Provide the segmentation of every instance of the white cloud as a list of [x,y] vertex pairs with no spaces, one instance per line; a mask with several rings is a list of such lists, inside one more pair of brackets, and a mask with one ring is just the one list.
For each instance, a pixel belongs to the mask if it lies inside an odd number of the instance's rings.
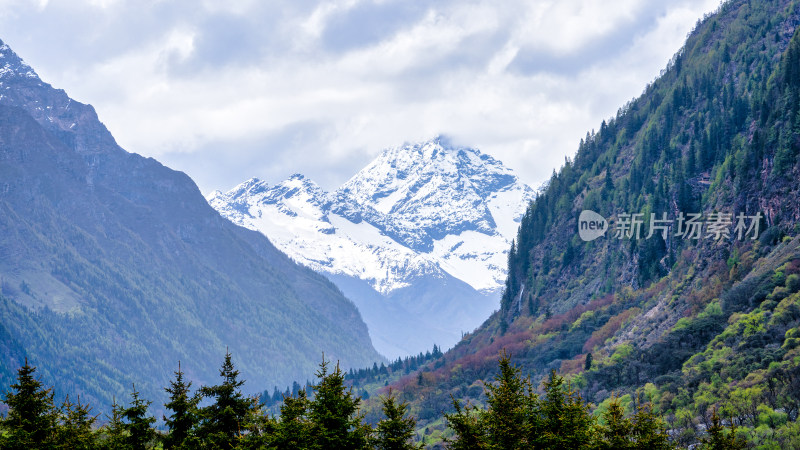
[[323,32],[327,22],[332,15],[346,11],[356,5],[357,0],[347,0],[336,2],[323,2],[317,5],[309,17],[301,23],[301,28],[308,36],[315,38],[319,38]]
[[543,181],[577,149],[577,141],[645,87],[678,48],[697,19],[715,7],[717,2],[626,0],[612,8],[597,0],[553,1],[443,1],[421,6],[417,2],[354,0],[335,2],[294,1],[204,2],[200,8],[194,1],[154,2],[141,9],[127,2],[87,0],[68,4],[54,0],[42,8],[20,8],[0,21],[4,39],[47,80],[80,101],[92,103],[122,146],[188,172],[204,191],[227,188],[253,175],[275,182],[293,172],[304,172],[329,189],[346,180],[384,147],[445,133],[461,144],[477,146],[507,163],[533,185]]
[[525,25],[518,28],[516,38],[521,44],[554,52],[567,53],[576,51],[594,39],[612,32],[626,22],[636,21],[638,14],[644,6],[641,0],[618,0],[611,7],[608,1],[600,0],[585,0],[567,1],[547,0],[549,1],[530,2],[523,21]]

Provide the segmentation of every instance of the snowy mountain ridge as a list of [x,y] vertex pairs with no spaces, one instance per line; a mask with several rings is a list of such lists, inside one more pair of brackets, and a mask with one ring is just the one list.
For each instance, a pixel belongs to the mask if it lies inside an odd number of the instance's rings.
[[[499,234],[507,237],[516,234],[519,218],[527,205],[527,200],[519,205],[518,200],[533,198],[531,189],[519,181],[512,171],[490,156],[472,148],[451,146],[444,138],[438,137],[430,141],[386,149],[371,163],[342,186],[339,190],[354,197],[359,204],[372,206],[377,210],[424,230],[431,238],[436,239],[462,231],[473,230],[489,235]],[[502,199],[498,199],[497,194],[502,192],[520,195],[519,199],[504,203],[512,209],[502,208]],[[498,220],[503,226],[498,231]]]
[[[320,272],[362,280],[384,297],[426,281],[439,280],[442,285],[458,280],[476,292],[468,300],[461,295],[441,299],[442,303],[462,302],[463,317],[449,333],[455,339],[481,323],[496,306],[505,277],[507,252],[516,233],[519,221],[535,192],[499,162],[476,149],[451,145],[446,139],[438,137],[429,141],[384,149],[378,157],[334,192],[327,192],[303,175],[296,174],[273,186],[256,178],[248,180],[226,193],[216,191],[206,198],[212,206],[234,223],[262,232],[279,248],[296,261]],[[423,309],[418,305],[402,305],[413,311],[437,307],[427,303]],[[365,319],[372,333],[378,331],[365,312]],[[363,310],[357,295],[343,290]],[[438,338],[439,345],[446,345],[451,338]]]
[[427,142],[389,148],[335,192],[328,193],[299,173],[274,186],[254,177],[224,194],[216,190],[208,198],[210,204],[235,223],[264,233],[281,249],[297,261],[319,271],[352,275],[368,281],[375,289],[384,294],[408,285],[410,278],[443,270],[481,291],[493,291],[500,287],[505,277],[505,255],[515,234],[519,219],[534,193],[498,161],[474,149],[450,147],[441,137]]
[[[272,187],[265,182],[254,178],[243,183],[226,194],[216,193],[209,198],[210,204],[235,223],[265,233],[272,242],[296,261],[322,272],[343,274],[367,280],[378,292],[385,293],[408,285],[404,278],[436,271],[434,265],[403,243],[387,235],[386,231],[396,226],[389,218],[368,208],[361,208],[348,199],[338,197],[336,193],[326,193],[312,181],[296,173],[288,179]],[[414,235],[406,237],[405,242],[414,242]]]

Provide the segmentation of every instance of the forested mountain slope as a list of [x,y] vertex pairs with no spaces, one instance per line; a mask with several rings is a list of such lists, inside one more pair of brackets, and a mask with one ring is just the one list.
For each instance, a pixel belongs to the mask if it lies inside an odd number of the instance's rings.
[[[553,368],[568,376],[590,402],[601,403],[614,393],[646,393],[659,412],[669,418],[683,443],[689,443],[716,407],[750,430],[752,440],[760,439],[756,426],[780,431],[796,420],[800,403],[800,277],[800,180],[800,33],[800,9],[795,1],[739,1],[725,2],[716,13],[701,20],[659,78],[581,141],[576,155],[555,174],[525,214],[509,258],[509,273],[499,313],[420,373],[403,378],[392,386],[412,402],[422,424],[435,427],[441,410],[450,410],[450,396],[482,402],[482,381],[493,376],[499,351],[503,349],[537,381]],[[579,216],[587,209],[606,219],[606,232],[592,241],[579,235]]]
[[211,208],[188,176],[120,148],[89,106],[75,101],[44,82],[8,46],[0,44],[0,306],[0,390],[5,391],[25,357],[39,368],[44,383],[105,409],[130,390],[132,381],[145,397],[160,405],[171,369],[181,361],[188,378],[202,384],[216,379],[220,358],[228,346],[249,383],[273,385],[311,376],[323,352],[345,366],[363,366],[382,359],[372,346],[357,309],[325,278],[292,262],[258,233],[233,225]]

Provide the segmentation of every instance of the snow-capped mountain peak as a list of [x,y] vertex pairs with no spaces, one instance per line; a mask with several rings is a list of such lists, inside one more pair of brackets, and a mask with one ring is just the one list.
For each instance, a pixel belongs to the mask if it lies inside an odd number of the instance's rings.
[[[498,290],[505,276],[505,255],[516,232],[518,222],[534,192],[497,160],[473,148],[453,146],[445,138],[439,137],[425,142],[387,148],[373,161],[333,193],[327,193],[311,180],[298,173],[273,186],[256,178],[248,180],[226,193],[214,192],[208,201],[224,215],[238,224],[264,232],[280,249],[317,270],[358,276],[368,281],[377,291],[386,293],[408,283],[396,281],[406,277],[395,272],[386,276],[388,259],[416,257],[425,267],[436,267],[482,291]],[[348,246],[339,241],[334,247],[359,247],[359,257],[334,256],[330,246],[333,238],[347,240]],[[365,252],[374,255],[385,263],[369,262],[380,274],[366,268]],[[414,273],[418,270],[405,263],[402,270]]]
[[[519,217],[524,210],[519,210],[519,203],[526,205],[534,193],[530,188],[520,183],[512,171],[490,156],[472,148],[452,146],[445,138],[438,137],[429,141],[385,149],[379,156],[342,186],[339,190],[351,196],[359,202],[423,230],[435,239],[471,230],[490,235],[499,234],[509,239],[516,231],[516,226],[506,223]],[[498,193],[518,193],[518,199],[512,200],[511,210],[506,210],[494,200]],[[499,222],[503,223],[502,229],[498,229]]]
[[26,63],[6,44],[0,39],[0,80],[11,77],[21,77],[39,80],[39,77],[33,69],[33,68]]
[[[461,315],[447,331],[449,338],[437,340],[441,344],[454,343],[461,331],[473,329],[495,308],[505,276],[507,253],[521,217],[535,193],[500,162],[476,149],[454,146],[444,138],[438,137],[428,141],[384,149],[377,158],[334,192],[328,193],[303,175],[296,174],[272,186],[256,178],[245,181],[227,193],[215,192],[207,198],[212,206],[235,223],[263,232],[279,248],[300,263],[343,280],[358,280],[394,303],[407,302],[402,308],[433,310],[459,307],[448,315]],[[415,290],[412,299],[397,300],[398,293],[426,285],[427,300]],[[358,297],[360,293],[339,285],[349,297]],[[379,334],[367,313],[365,319],[372,330]],[[353,298],[361,310],[365,304]],[[384,347],[384,354],[395,354]],[[375,347],[382,351],[380,341]],[[367,307],[374,308],[374,300]]]

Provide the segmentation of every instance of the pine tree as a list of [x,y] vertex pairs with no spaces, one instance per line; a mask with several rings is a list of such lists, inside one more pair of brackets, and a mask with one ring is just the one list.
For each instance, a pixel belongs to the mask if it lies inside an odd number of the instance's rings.
[[328,373],[328,362],[323,359],[319,370],[316,374],[320,381],[314,388],[315,394],[309,408],[309,418],[312,423],[311,434],[316,445],[324,449],[356,449],[367,448],[371,427],[362,423],[363,416],[357,412],[361,399],[354,395],[351,389],[346,389],[344,385],[344,376],[337,363],[333,372]]
[[154,417],[147,415],[147,410],[151,402],[140,398],[139,393],[133,385],[132,399],[131,405],[122,411],[122,416],[126,421],[124,428],[127,432],[125,439],[128,448],[135,450],[143,450],[148,448],[152,448],[156,437],[156,433],[153,426],[156,420]]
[[96,443],[95,434],[92,428],[98,416],[90,416],[91,407],[80,403],[80,397],[76,403],[72,403],[67,395],[61,409],[60,422],[57,428],[56,439],[59,448],[66,450],[86,450],[96,448]]
[[[243,450],[259,450],[275,448],[273,444],[276,436],[278,423],[276,419],[267,415],[260,404],[257,403],[248,410],[248,416],[245,420],[246,428],[237,441],[237,448]],[[284,448],[279,446],[278,448]]]
[[105,415],[109,422],[103,427],[102,432],[104,438],[101,443],[101,448],[112,450],[123,449],[127,448],[125,440],[126,435],[127,435],[123,418],[123,414],[124,410],[121,405],[117,403],[115,397],[112,401],[111,415]]
[[504,449],[519,449],[528,447],[527,438],[530,434],[532,427],[537,426],[531,423],[537,417],[530,407],[538,403],[527,401],[527,397],[534,396],[529,382],[521,378],[520,370],[512,365],[508,356],[503,351],[499,363],[500,372],[495,377],[496,384],[487,384],[485,390],[489,409],[484,413],[482,418],[491,448]]
[[163,406],[172,411],[171,416],[163,418],[169,432],[164,439],[164,450],[197,447],[196,439],[193,433],[198,421],[198,412],[197,408],[199,397],[190,395],[191,382],[185,382],[179,361],[178,370],[175,374],[175,380],[170,382],[170,387],[164,389],[170,395],[170,401]]
[[30,366],[26,357],[25,364],[18,371],[17,382],[9,386],[16,392],[8,391],[5,397],[5,402],[9,408],[8,416],[1,423],[7,434],[0,442],[3,448],[13,449],[54,448],[54,441],[56,428],[57,412],[53,402],[53,394],[52,389],[44,389],[40,381],[34,378],[35,367]]
[[300,389],[301,389],[299,384],[297,381],[293,381],[292,386],[292,396],[297,396],[299,393]]
[[450,450],[477,450],[490,448],[488,441],[487,443],[485,428],[480,416],[481,412],[478,408],[468,405],[462,407],[457,400],[452,398],[455,413],[446,413],[444,414],[447,425],[456,435],[452,438],[444,438],[445,442]]
[[406,417],[408,405],[405,401],[398,403],[391,390],[388,395],[381,397],[385,419],[380,421],[376,428],[375,448],[379,450],[411,450],[421,448],[412,443],[416,422],[413,417]]
[[308,412],[309,402],[307,398],[305,389],[299,391],[297,397],[284,397],[280,410],[280,420],[276,427],[276,431],[274,435],[273,444],[276,448],[290,450],[296,450],[312,448],[311,433],[311,425],[306,416]]
[[650,403],[643,405],[638,399],[636,402],[636,411],[632,419],[632,434],[636,449],[661,450],[667,450],[673,448],[670,442],[666,427],[660,417],[653,413]]
[[617,449],[622,450],[635,448],[631,439],[633,426],[630,420],[624,416],[624,410],[618,397],[613,397],[609,405],[608,409],[604,412],[603,417],[605,424],[597,427],[601,441],[597,448],[604,449],[613,450]]
[[594,422],[593,416],[589,413],[589,405],[585,403],[579,394],[568,383],[566,387],[566,394],[567,402],[565,404],[561,439],[557,440],[566,448],[580,448],[593,445],[594,439],[594,435],[592,429]]
[[445,439],[451,449],[517,449],[540,448],[564,449],[593,448],[597,443],[594,437],[594,419],[589,413],[588,406],[569,384],[564,385],[564,380],[553,371],[543,385],[545,396],[541,399],[534,393],[529,381],[521,378],[519,369],[512,366],[507,356],[503,354],[500,359],[500,372],[495,378],[496,384],[487,386],[486,393],[488,410],[484,410],[471,406],[462,407],[457,400],[453,399],[455,413],[445,413],[446,424],[454,431],[455,437]]
[[728,433],[725,433],[725,428],[722,424],[717,412],[714,408],[711,419],[713,424],[707,429],[708,435],[701,440],[701,449],[706,450],[736,450],[748,448],[746,442],[740,437],[736,436],[736,428],[732,421]]
[[542,424],[542,433],[539,437],[540,446],[547,446],[552,442],[556,442],[557,438],[561,431],[561,418],[564,413],[564,407],[566,400],[563,390],[563,379],[557,376],[555,370],[550,373],[550,378],[544,382],[544,386],[545,396],[541,404]]
[[605,179],[603,188],[603,192],[604,196],[608,194],[613,192],[614,188],[614,185],[613,180],[611,176],[611,172],[610,168],[607,168],[606,171]]
[[541,413],[542,427],[541,432],[534,435],[537,439],[533,446],[552,448],[581,448],[591,444],[593,435],[592,430],[593,419],[588,411],[588,407],[577,393],[568,385],[564,386],[564,380],[553,370],[548,380],[543,385],[545,396],[541,404]]
[[200,414],[202,421],[198,430],[198,437],[214,448],[229,449],[234,447],[238,438],[248,425],[246,421],[249,416],[250,410],[256,407],[256,399],[246,397],[240,392],[240,387],[244,384],[244,380],[238,380],[239,372],[234,369],[230,352],[226,351],[225,359],[220,372],[222,384],[208,387],[201,387],[200,393],[205,397],[214,399],[214,403],[202,409]]

